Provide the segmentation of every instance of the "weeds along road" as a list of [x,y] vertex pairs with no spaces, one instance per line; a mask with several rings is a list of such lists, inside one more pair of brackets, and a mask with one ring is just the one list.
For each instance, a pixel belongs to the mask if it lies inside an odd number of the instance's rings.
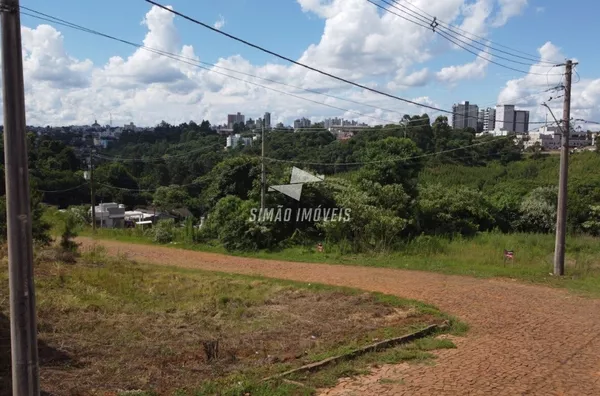
[[326,395],[517,395],[600,395],[600,300],[576,296],[564,290],[524,284],[508,280],[490,280],[422,272],[379,268],[300,263],[262,260],[144,245],[79,238],[85,249],[95,244],[104,246],[110,255],[123,254],[136,261],[178,267],[254,275],[307,282],[315,282],[381,292],[419,300],[436,305],[445,312],[458,316],[470,324],[471,329],[465,338],[457,341],[457,349],[443,351],[434,366],[416,365],[401,365],[397,368],[384,367],[374,370],[372,375],[341,382],[336,388],[322,391]]

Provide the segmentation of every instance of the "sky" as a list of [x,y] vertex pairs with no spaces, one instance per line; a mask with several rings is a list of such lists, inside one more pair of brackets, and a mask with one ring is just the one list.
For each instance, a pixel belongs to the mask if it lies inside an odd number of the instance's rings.
[[[543,92],[562,82],[564,67],[553,66],[571,58],[579,62],[574,75],[572,117],[600,121],[600,54],[593,50],[598,29],[595,21],[600,5],[594,0],[574,0],[567,5],[557,0],[403,0],[398,3],[428,17],[424,12],[478,36],[492,47],[530,59],[516,58],[469,41],[470,33],[460,39],[481,47],[473,55],[428,29],[415,25],[364,0],[172,0],[161,3],[214,27],[311,66],[376,89],[420,103],[451,110],[453,104],[467,100],[483,108],[500,104],[514,104],[531,112],[531,121],[546,119],[546,111],[540,104],[563,93]],[[183,62],[78,30],[22,15],[22,31],[27,117],[28,125],[65,125],[98,123],[120,125],[132,122],[141,126],[155,125],[163,120],[172,123],[208,120],[213,124],[225,124],[228,114],[239,112],[255,119],[270,111],[273,121],[289,124],[301,116],[317,121],[327,117],[345,117],[372,124],[396,122],[405,114],[428,114],[434,119],[439,113],[347,85],[246,46],[140,0],[52,0],[21,0],[21,5],[103,33],[186,58]],[[549,102],[557,118],[562,118],[562,97]],[[377,0],[371,0],[398,14],[407,15]],[[208,70],[197,67],[196,61],[209,63]],[[489,60],[524,71],[507,70]],[[307,92],[297,88],[321,92],[338,98]],[[248,75],[292,85],[285,86]],[[505,56],[522,64],[500,59]],[[541,58],[551,63],[536,63]]]

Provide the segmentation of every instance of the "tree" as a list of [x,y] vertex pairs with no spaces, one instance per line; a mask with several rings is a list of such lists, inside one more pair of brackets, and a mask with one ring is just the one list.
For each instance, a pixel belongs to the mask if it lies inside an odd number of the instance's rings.
[[491,229],[494,224],[491,205],[486,201],[482,193],[464,186],[455,186],[445,187],[440,184],[429,184],[421,187],[419,191],[418,208],[419,214],[418,219],[420,231],[428,234],[441,235],[451,235],[455,234],[472,235],[478,232]]
[[386,250],[392,247],[411,221],[406,215],[410,198],[404,191],[402,186],[397,184],[383,186],[366,180],[359,186],[353,185],[348,182],[338,181],[339,185],[338,189],[334,194],[337,208],[343,212],[344,221],[323,221],[318,224],[318,228],[324,232],[327,241],[335,243],[349,242],[354,252],[374,249],[381,250]]
[[210,238],[217,238],[228,251],[258,250],[272,247],[275,240],[273,234],[269,225],[257,222],[250,221],[251,213],[252,209],[257,207],[257,203],[253,201],[244,201],[238,197],[232,196],[226,196],[217,203],[214,209],[210,214],[205,225],[202,230],[203,236]]
[[183,207],[187,207],[189,203],[190,197],[185,189],[176,185],[172,185],[168,187],[159,187],[155,192],[153,198],[153,205],[161,210],[170,210]]
[[412,140],[393,137],[389,137],[382,140],[368,143],[365,149],[362,159],[367,163],[361,170],[358,177],[360,179],[365,179],[382,185],[393,184],[400,184],[410,195],[415,187],[418,174],[422,167],[422,161],[419,157],[422,153],[421,151]]
[[[31,209],[32,231],[33,241],[41,245],[48,245],[52,240],[50,233],[51,225],[43,218],[44,212],[44,207],[41,201],[41,194],[37,191],[33,190],[31,193]],[[6,242],[7,237],[7,223],[6,200],[5,196],[0,196],[0,238]]]
[[521,216],[517,223],[518,228],[525,232],[549,233],[555,230],[555,226],[557,211],[557,187],[539,187],[530,192],[523,201],[520,207]]
[[219,200],[228,195],[236,196],[243,200],[247,199],[253,187],[254,182],[260,175],[260,170],[259,159],[250,157],[240,156],[236,157],[228,158],[216,166],[210,173],[199,180],[199,183],[202,189],[201,199],[207,210],[214,207]]
[[65,251],[72,252],[76,252],[78,248],[79,244],[74,241],[74,238],[77,237],[77,229],[79,220],[77,216],[74,212],[66,211],[64,219],[63,226],[60,243],[61,248]]

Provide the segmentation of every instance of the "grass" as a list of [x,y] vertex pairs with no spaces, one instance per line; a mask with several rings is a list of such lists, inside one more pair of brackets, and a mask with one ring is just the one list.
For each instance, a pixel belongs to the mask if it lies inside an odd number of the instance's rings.
[[[236,253],[226,252],[221,246],[210,244],[177,243],[166,246],[186,249],[266,259],[335,264],[354,265],[428,271],[485,278],[510,278],[543,285],[566,288],[579,294],[600,297],[600,238],[581,235],[568,237],[566,247],[566,277],[552,277],[553,267],[554,235],[528,234],[523,233],[505,234],[494,232],[480,234],[472,238],[456,238],[452,240],[433,237],[421,237],[403,245],[399,250],[367,254],[355,254],[344,251],[337,246],[324,245],[324,253],[317,252],[314,246],[299,246],[277,251],[244,252]],[[153,243],[149,239],[127,230],[98,230],[97,238],[113,239],[130,243]],[[503,249],[515,251],[514,261],[504,262]]]
[[[455,334],[465,329],[465,325],[423,303],[375,293],[367,293],[352,289],[243,276],[139,264],[120,258],[108,258],[100,248],[88,252],[74,263],[64,263],[64,256],[51,249],[37,253],[35,266],[42,389],[58,394],[114,394],[143,395],[166,394],[191,395],[236,395],[248,393],[255,395],[293,395],[312,394],[314,387],[334,384],[338,376],[366,371],[372,362],[390,362],[402,360],[424,361],[433,357],[426,351],[451,346],[445,341],[430,339],[368,355],[301,379],[304,385],[278,381],[263,383],[259,379],[371,343],[376,339],[399,336],[434,323],[451,321]],[[8,300],[0,299],[0,390],[8,388]],[[218,340],[220,353],[211,361],[203,346]],[[7,274],[4,269],[0,274],[0,295],[7,295]]]

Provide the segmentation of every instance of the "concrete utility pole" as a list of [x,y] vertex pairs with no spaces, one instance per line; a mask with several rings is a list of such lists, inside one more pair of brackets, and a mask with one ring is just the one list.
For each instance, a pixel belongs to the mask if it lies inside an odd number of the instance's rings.
[[92,226],[93,234],[97,233],[96,232],[96,221],[95,200],[95,196],[94,175],[93,152],[93,138],[92,141],[92,145],[90,148],[90,154],[89,158],[90,166],[90,187],[92,218]]
[[265,164],[265,160],[264,156],[265,152],[265,136],[264,119],[262,122],[261,151],[261,209],[265,209],[265,193],[266,185]]
[[567,215],[568,171],[569,143],[570,131],[571,82],[573,62],[569,59],[566,63],[565,80],[565,89],[563,110],[562,142],[561,147],[560,168],[558,199],[557,211],[556,234],[554,264],[554,275],[559,276],[564,275],[565,252],[566,226]]
[[12,382],[13,396],[36,396],[40,394],[35,301],[35,287],[33,279],[33,256],[32,223],[30,204],[30,192],[26,138],[26,127],[20,13],[18,0],[0,0],[2,43],[2,65],[4,124],[4,131],[8,249],[9,269],[11,343]]

